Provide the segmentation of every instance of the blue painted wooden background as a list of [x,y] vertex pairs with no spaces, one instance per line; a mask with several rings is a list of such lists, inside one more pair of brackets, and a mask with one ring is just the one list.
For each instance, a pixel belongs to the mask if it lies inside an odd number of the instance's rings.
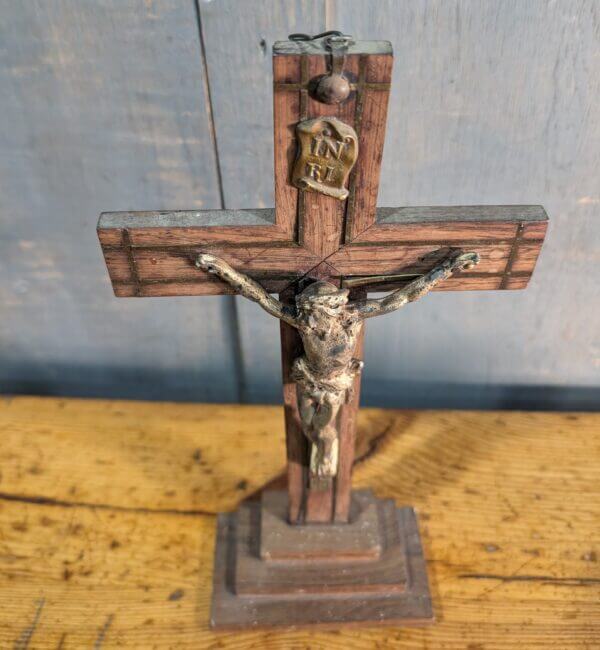
[[95,234],[96,217],[103,210],[266,207],[272,205],[271,43],[296,30],[313,33],[337,27],[362,39],[390,39],[396,58],[379,204],[386,206],[445,204],[543,203],[552,221],[535,277],[526,292],[438,293],[396,314],[368,323],[363,402],[399,406],[597,408],[600,401],[600,177],[600,4],[594,0],[549,1],[325,0],[99,0],[91,3],[78,0],[0,0],[0,388],[1,392],[208,401],[280,401],[278,326],[252,304],[228,297],[198,298],[115,299],[112,294]]

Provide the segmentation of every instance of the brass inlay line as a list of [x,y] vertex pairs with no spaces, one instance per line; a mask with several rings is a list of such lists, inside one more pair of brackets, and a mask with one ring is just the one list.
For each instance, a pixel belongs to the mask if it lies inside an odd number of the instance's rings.
[[[140,280],[137,284],[124,280],[115,280],[112,284],[115,286],[137,286],[141,287],[149,285],[155,286],[158,285],[184,284],[211,284],[220,283],[223,281],[215,278],[202,278],[197,279],[191,278],[180,277],[166,280],[162,279],[146,279]],[[305,276],[305,272],[300,272],[296,274],[285,274],[274,272],[272,275],[267,272],[257,272],[253,271],[248,274],[257,281],[283,281],[281,282],[295,281]]]
[[123,241],[127,254],[133,284],[135,289],[135,296],[139,295],[140,286],[140,282],[139,278],[135,259],[131,242],[130,234],[128,229],[123,229]]
[[297,90],[300,92],[300,112],[299,121],[307,120],[308,116],[307,110],[308,100],[309,68],[309,62],[306,57],[302,57],[300,63],[301,82],[298,86]]
[[[364,54],[359,57],[359,67],[358,82],[356,85],[357,93],[355,103],[354,128],[360,143],[364,102],[364,94],[367,65],[367,58]],[[342,243],[349,241],[351,237],[352,224],[354,219],[356,195],[356,176],[358,167],[361,163],[359,159],[358,165],[352,170],[349,182],[349,196],[345,207],[343,237]]]
[[517,228],[514,240],[509,256],[505,269],[505,270],[499,289],[501,290],[506,289],[509,280],[512,275],[512,268],[517,255],[520,242],[521,242],[525,224],[522,221]]
[[[309,71],[309,62],[307,57],[301,57],[300,62],[301,83],[298,88],[299,92],[299,122],[306,120],[308,116],[308,93]],[[297,196],[297,241],[299,245],[303,245],[304,237],[304,224],[305,208],[304,191],[298,191]],[[291,176],[293,167],[288,170],[288,174]]]

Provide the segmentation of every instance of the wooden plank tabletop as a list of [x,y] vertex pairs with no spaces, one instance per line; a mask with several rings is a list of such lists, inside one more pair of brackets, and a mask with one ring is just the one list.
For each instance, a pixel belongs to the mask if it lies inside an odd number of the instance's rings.
[[0,647],[5,648],[365,648],[449,649],[598,648],[600,643],[599,492],[600,415],[503,412],[362,410],[360,416],[355,485],[373,487],[377,495],[417,506],[438,622],[425,629],[375,628],[343,629],[333,632],[289,631],[213,633],[208,627],[216,512],[234,509],[239,502],[281,476],[284,470],[283,415],[279,407],[174,404],[39,398],[6,398],[0,401]]

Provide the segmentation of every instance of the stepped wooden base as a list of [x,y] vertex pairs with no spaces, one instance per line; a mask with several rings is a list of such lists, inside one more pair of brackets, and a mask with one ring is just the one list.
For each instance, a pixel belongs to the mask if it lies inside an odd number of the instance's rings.
[[349,624],[378,624],[419,625],[433,622],[433,617],[425,564],[414,510],[409,507],[397,509],[392,500],[379,500],[369,491],[353,492],[350,524],[290,526],[286,521],[286,494],[282,492],[266,492],[261,503],[244,503],[236,513],[219,515],[214,570],[211,626],[215,628],[236,628],[316,625],[333,627]]

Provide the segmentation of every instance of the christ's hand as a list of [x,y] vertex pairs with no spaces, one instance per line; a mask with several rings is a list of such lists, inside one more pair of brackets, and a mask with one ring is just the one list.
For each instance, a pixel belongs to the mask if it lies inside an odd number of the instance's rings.
[[408,303],[416,300],[428,293],[440,282],[450,277],[455,271],[470,269],[480,262],[479,253],[458,251],[453,252],[432,270],[410,283],[405,287],[396,291],[382,299],[361,301],[356,303],[360,315],[364,318],[368,318],[392,312]]
[[454,270],[467,270],[472,268],[479,263],[480,257],[478,253],[474,252],[470,252],[468,253],[459,253],[455,259],[452,264]]
[[207,253],[200,253],[196,259],[195,265],[200,268],[210,273],[216,273],[216,269],[218,261],[218,258],[211,254]]
[[208,253],[202,252],[196,257],[195,266],[209,273],[217,275],[221,280],[229,284],[239,294],[259,304],[266,312],[297,328],[294,310],[280,302],[268,294],[262,286],[250,277],[236,270],[223,259]]

